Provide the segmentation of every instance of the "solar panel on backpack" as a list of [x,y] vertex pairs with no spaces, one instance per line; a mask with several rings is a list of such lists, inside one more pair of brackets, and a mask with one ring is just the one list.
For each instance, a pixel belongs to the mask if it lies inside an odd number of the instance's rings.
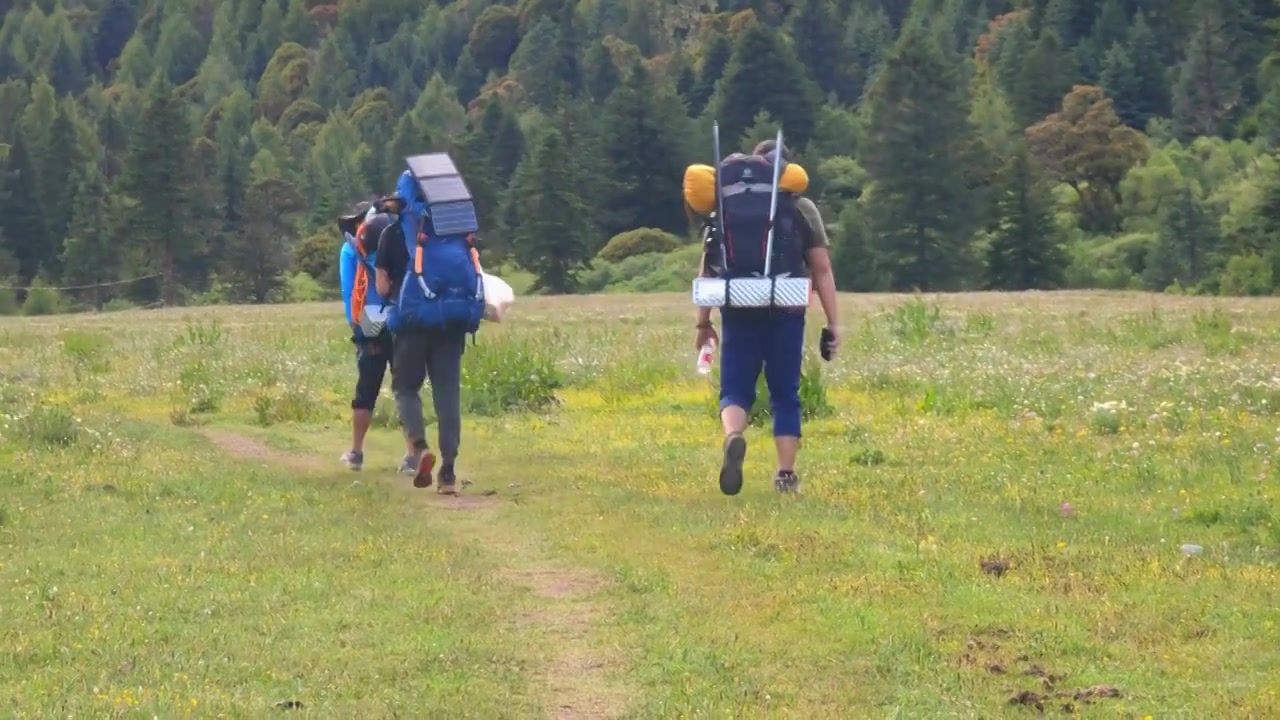
[[447,235],[473,233],[479,230],[478,216],[468,187],[448,153],[431,153],[422,155],[407,157],[405,161],[425,200],[436,234]]
[[429,153],[406,158],[406,162],[411,173],[417,179],[425,178],[458,175],[460,174],[448,153]]
[[431,222],[436,233],[440,235],[458,235],[477,232],[479,228],[478,218],[473,202],[465,201],[430,206]]
[[433,204],[472,200],[471,195],[463,179],[459,175],[450,177],[442,177],[418,179],[418,183],[428,201],[428,204]]

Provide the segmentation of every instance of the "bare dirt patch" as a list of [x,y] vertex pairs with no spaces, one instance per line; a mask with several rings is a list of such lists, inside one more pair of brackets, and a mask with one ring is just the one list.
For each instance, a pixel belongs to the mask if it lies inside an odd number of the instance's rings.
[[547,669],[545,682],[548,696],[547,716],[559,720],[603,720],[624,717],[629,704],[631,694],[611,677],[612,671],[622,667],[623,662],[617,653],[605,647],[594,637],[594,630],[608,615],[606,607],[590,597],[606,585],[603,578],[580,570],[546,567],[531,567],[504,571],[501,577],[530,590],[536,596],[548,602],[520,615],[518,623],[540,627],[556,651]]
[[1074,690],[1058,690],[1058,685],[1067,678],[1065,674],[1050,672],[1025,654],[1014,655],[1003,647],[1008,641],[1016,639],[1014,632],[1004,628],[996,628],[979,633],[968,639],[957,661],[961,666],[976,668],[993,675],[1027,678],[1022,682],[1034,682],[1037,687],[1014,692],[1007,700],[1008,705],[1033,709],[1040,713],[1055,709],[1069,714],[1077,712],[1077,705],[1089,705],[1102,699],[1123,697],[1121,691],[1109,685],[1100,685]]
[[[252,437],[228,430],[215,428],[204,428],[202,433],[224,451],[233,456],[272,463],[303,471],[321,471],[332,470],[338,473],[338,467],[327,465],[319,458],[311,455],[304,455],[274,448]],[[473,494],[462,492],[452,496],[438,494],[433,490],[419,490],[409,487],[408,480],[400,476],[387,476],[383,478],[381,473],[377,473],[377,477],[398,485],[402,485],[427,507],[452,511],[475,511],[490,510],[500,506],[501,502],[496,490]],[[358,478],[366,473],[349,473]]]
[[452,511],[474,511],[493,510],[501,505],[501,499],[494,493],[468,494],[464,492],[451,496],[428,493],[418,491],[424,505],[436,509]]
[[322,466],[318,458],[296,454],[270,447],[257,439],[227,430],[212,428],[204,428],[202,433],[224,451],[234,456],[264,461],[288,466],[295,469],[310,470],[320,470]]
[[602,579],[581,571],[551,568],[532,568],[503,572],[506,577],[516,583],[529,589],[535,594],[543,598],[558,599],[587,595],[603,587],[604,583]]

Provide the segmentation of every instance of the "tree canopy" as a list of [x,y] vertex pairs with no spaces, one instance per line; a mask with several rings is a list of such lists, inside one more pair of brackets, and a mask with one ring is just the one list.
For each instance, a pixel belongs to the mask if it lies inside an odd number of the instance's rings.
[[479,208],[484,261],[530,271],[543,292],[576,292],[610,238],[646,227],[692,242],[691,218],[680,202],[681,172],[689,163],[710,161],[710,123],[719,121],[728,152],[781,126],[829,225],[841,289],[866,291],[1097,287],[1208,292],[1273,292],[1280,283],[1280,236],[1274,211],[1280,194],[1280,4],[1271,0],[785,0],[773,3],[659,3],[652,0],[437,0],[29,0],[0,7],[0,285],[24,287],[34,282],[88,288],[71,297],[82,305],[282,301],[307,282],[333,293],[340,238],[333,220],[362,200],[391,191],[407,154],[448,150],[462,169]]

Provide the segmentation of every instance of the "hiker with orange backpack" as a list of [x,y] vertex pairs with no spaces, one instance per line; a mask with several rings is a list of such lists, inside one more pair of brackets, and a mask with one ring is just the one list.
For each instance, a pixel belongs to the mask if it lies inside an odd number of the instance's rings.
[[364,455],[364,441],[372,422],[373,413],[387,370],[393,359],[393,336],[386,326],[386,301],[377,293],[375,279],[376,248],[383,230],[396,222],[395,204],[386,200],[375,203],[362,203],[357,206],[357,212],[339,219],[339,226],[345,238],[339,256],[340,283],[348,323],[352,332],[352,342],[356,345],[357,379],[352,403],[352,447],[340,457],[341,462],[354,471],[362,470]]

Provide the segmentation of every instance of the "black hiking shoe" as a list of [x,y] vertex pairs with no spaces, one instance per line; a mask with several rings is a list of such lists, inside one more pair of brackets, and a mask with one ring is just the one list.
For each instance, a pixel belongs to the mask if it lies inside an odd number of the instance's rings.
[[789,494],[794,494],[799,493],[800,487],[800,480],[794,471],[780,471],[775,475],[774,484],[775,490],[780,493]]
[[451,464],[443,464],[437,476],[437,493],[447,495],[456,495],[456,476],[453,465]]
[[741,433],[731,433],[726,437],[723,447],[723,458],[719,478],[720,488],[725,495],[735,495],[739,493],[743,484],[743,464],[746,452],[746,441]]

